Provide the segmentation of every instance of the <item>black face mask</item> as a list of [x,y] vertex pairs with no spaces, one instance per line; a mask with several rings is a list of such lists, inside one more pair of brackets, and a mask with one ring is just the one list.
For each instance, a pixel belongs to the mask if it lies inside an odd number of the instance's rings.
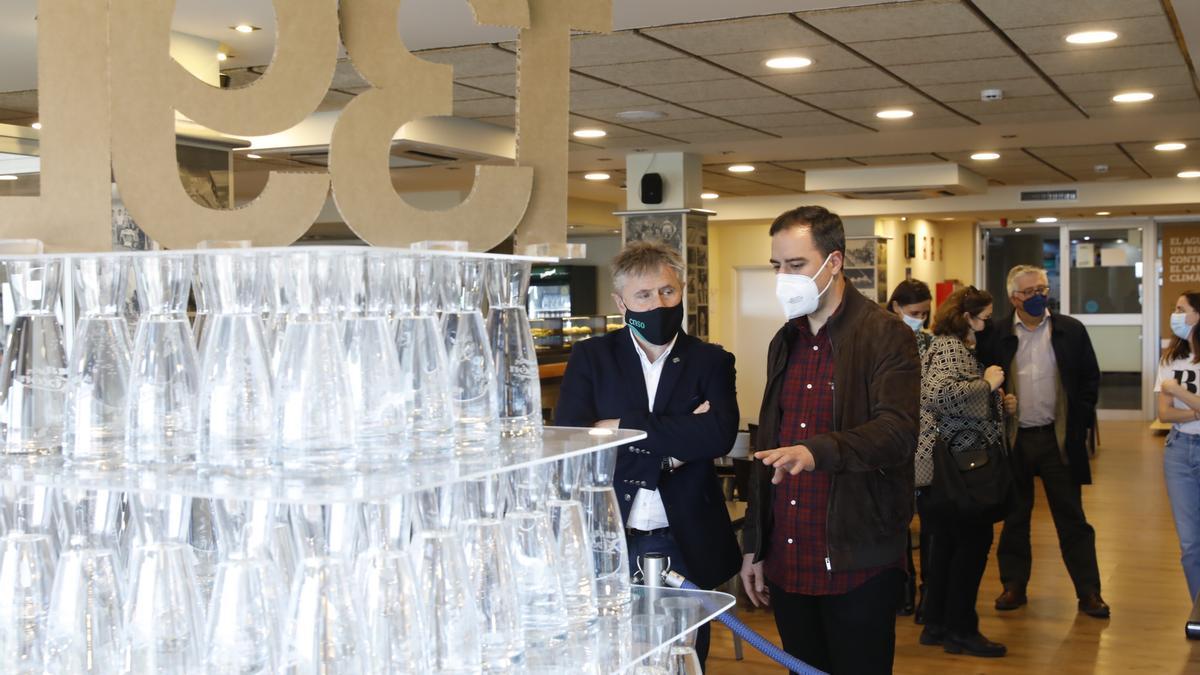
[[661,346],[670,343],[680,331],[684,315],[683,305],[681,303],[671,307],[661,307],[642,312],[637,312],[627,309],[625,316],[625,323],[640,337],[651,344]]

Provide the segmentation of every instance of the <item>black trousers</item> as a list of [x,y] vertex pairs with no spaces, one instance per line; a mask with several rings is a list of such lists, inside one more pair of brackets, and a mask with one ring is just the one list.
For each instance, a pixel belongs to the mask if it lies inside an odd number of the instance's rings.
[[1054,429],[1019,431],[1014,451],[1017,464],[1014,478],[1017,490],[1016,505],[1012,513],[1006,518],[997,549],[1001,580],[1005,588],[1024,590],[1031,576],[1032,560],[1030,529],[1033,506],[1033,475],[1040,475],[1057,534],[1063,560],[1072,579],[1077,597],[1100,592],[1100,578],[1096,554],[1094,529],[1087,521],[1083,510],[1081,488],[1072,478],[1068,468],[1060,456]]
[[895,620],[905,576],[903,569],[893,568],[884,571],[848,593],[828,596],[813,596],[790,593],[768,581],[771,603],[784,650],[810,665],[833,675],[859,675],[888,674],[892,672],[895,647]]
[[930,548],[926,558],[929,565],[926,581],[924,616],[926,625],[943,627],[955,635],[970,636],[978,631],[977,597],[993,539],[993,523],[985,519],[936,518],[927,516],[923,507],[924,495],[920,495],[917,503],[921,516],[922,534],[928,527],[930,534]]

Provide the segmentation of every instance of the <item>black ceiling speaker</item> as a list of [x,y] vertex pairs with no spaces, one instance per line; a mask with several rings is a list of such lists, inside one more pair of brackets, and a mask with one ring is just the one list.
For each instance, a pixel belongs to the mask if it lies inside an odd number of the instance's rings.
[[641,178],[640,198],[642,203],[647,204],[660,204],[663,200],[664,181],[660,173],[646,173]]

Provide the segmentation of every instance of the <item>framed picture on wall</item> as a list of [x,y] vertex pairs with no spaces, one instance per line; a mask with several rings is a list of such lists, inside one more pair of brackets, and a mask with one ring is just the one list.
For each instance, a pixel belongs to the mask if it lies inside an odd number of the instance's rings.
[[846,280],[865,296],[881,303],[886,301],[887,287],[887,238],[871,237],[847,237],[844,271]]

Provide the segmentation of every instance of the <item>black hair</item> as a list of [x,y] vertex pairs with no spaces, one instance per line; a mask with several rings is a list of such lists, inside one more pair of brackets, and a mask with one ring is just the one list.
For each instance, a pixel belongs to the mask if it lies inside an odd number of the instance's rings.
[[827,257],[835,251],[845,254],[845,234],[842,221],[839,216],[820,206],[802,206],[781,214],[775,219],[770,228],[769,234],[773,236],[779,232],[794,227],[810,227],[814,244],[823,257]]

